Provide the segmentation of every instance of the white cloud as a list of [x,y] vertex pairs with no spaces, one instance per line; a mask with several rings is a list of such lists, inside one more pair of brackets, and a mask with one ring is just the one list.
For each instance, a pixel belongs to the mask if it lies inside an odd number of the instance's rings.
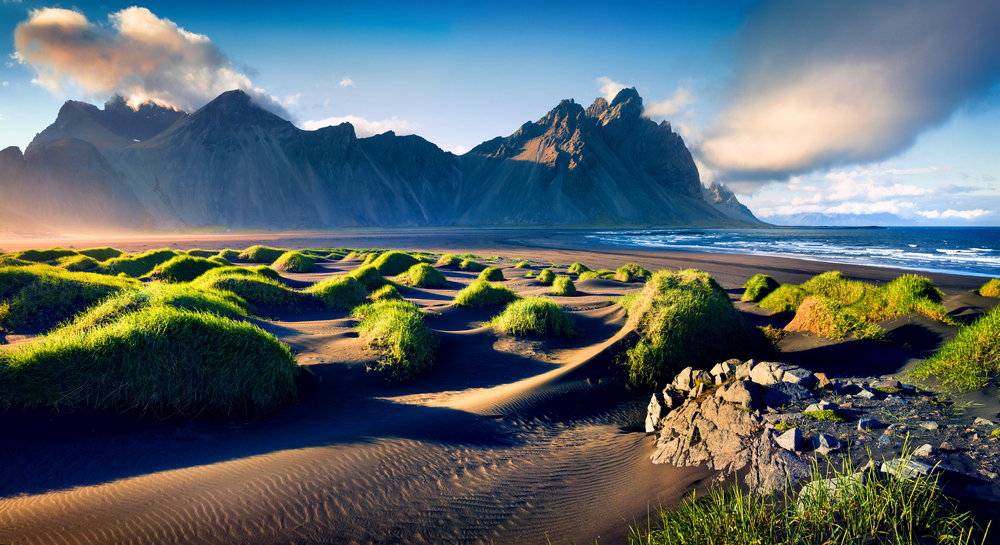
[[339,83],[339,86],[344,87],[354,87],[354,83],[352,79],[348,77],[344,77]]
[[619,82],[611,80],[609,77],[604,76],[596,78],[596,82],[600,85],[600,91],[606,100],[610,103],[620,91],[626,87],[625,85]]
[[254,85],[246,75],[238,71],[231,62],[207,36],[187,31],[169,20],[159,18],[145,8],[132,7],[110,14],[108,27],[91,23],[78,11],[55,8],[32,9],[28,20],[17,25],[14,34],[16,52],[13,59],[34,69],[36,77],[33,81],[55,93],[61,93],[66,86],[77,86],[93,98],[106,98],[114,93],[122,94],[132,106],[147,102],[189,111],[199,108],[225,91],[240,89],[252,97],[258,105],[286,118],[290,117],[281,100]]
[[449,152],[450,152],[456,155],[461,155],[468,152],[468,149],[463,146],[459,145],[452,148],[447,148],[443,150]]
[[5,81],[3,81],[0,85],[5,86],[3,87],[9,86],[9,82]]
[[958,211],[953,209],[949,209],[943,212],[939,212],[938,210],[926,211],[919,211],[916,213],[929,219],[936,219],[959,218],[969,220],[992,214],[993,210],[987,210],[979,209]]
[[689,89],[682,87],[678,87],[672,97],[660,102],[650,101],[645,105],[643,115],[650,118],[668,118],[678,114],[687,106],[695,101],[693,94]]
[[342,123],[349,123],[354,127],[356,135],[360,138],[381,134],[392,129],[398,135],[414,134],[419,124],[399,119],[395,117],[378,121],[369,121],[362,117],[349,115],[342,117],[332,117],[321,120],[311,121],[306,121],[300,126],[307,130],[315,130],[325,127],[338,125]]

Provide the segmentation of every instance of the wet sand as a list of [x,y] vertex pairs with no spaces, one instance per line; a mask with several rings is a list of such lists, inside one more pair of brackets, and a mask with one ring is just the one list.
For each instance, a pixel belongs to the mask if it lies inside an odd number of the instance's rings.
[[[702,468],[656,467],[647,460],[655,445],[642,429],[648,393],[628,388],[612,357],[626,314],[607,300],[642,288],[642,284],[595,280],[577,282],[579,296],[553,298],[570,310],[587,335],[577,340],[512,337],[482,324],[502,309],[462,309],[449,305],[456,292],[475,278],[476,274],[443,269],[452,286],[446,289],[413,290],[404,296],[438,315],[427,322],[444,339],[434,369],[414,383],[390,384],[364,367],[378,358],[353,331],[348,313],[277,314],[258,324],[289,344],[306,370],[300,382],[301,401],[271,417],[252,423],[193,423],[83,410],[71,414],[11,409],[0,420],[6,438],[0,446],[0,543],[489,543],[624,542],[629,526],[646,526],[647,515],[661,506],[676,506],[682,493],[708,485],[716,475]],[[735,299],[749,276],[764,272],[783,282],[799,283],[822,271],[836,269],[853,278],[883,283],[905,272],[776,258],[648,251],[578,246],[576,234],[556,231],[438,230],[322,233],[0,241],[0,249],[113,246],[130,252],[163,247],[216,249],[263,244],[282,247],[372,247],[518,257],[565,266],[575,261],[613,269],[632,260],[651,270],[695,267],[711,273]],[[954,334],[919,330],[911,334],[926,343],[911,350],[875,351],[870,344],[826,343],[791,337],[786,339],[789,361],[843,375],[869,375],[873,361],[889,373],[904,367]],[[991,303],[971,299],[967,292],[982,285],[983,278],[929,274],[959,312],[979,313]],[[507,262],[503,284],[524,295],[545,295],[550,289],[523,275],[541,268],[515,269]],[[356,268],[357,263],[323,263],[317,273],[284,275],[293,286]],[[760,324],[778,320],[741,303],[740,308]]]

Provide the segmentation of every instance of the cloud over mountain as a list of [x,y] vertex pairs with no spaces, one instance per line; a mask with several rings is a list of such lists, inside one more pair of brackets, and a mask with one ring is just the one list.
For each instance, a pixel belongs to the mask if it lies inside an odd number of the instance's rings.
[[132,106],[147,102],[193,112],[226,90],[241,89],[261,106],[288,119],[289,115],[279,99],[254,86],[248,77],[235,68],[233,64],[207,36],[189,32],[167,19],[161,19],[145,8],[131,7],[109,15],[109,28],[92,23],[81,12],[57,8],[32,9],[29,19],[17,25],[14,35],[17,60],[35,69],[37,84],[57,93],[67,86],[77,86],[94,98],[106,98],[116,93],[125,97]]
[[907,2],[873,2],[854,0],[824,3],[774,0],[759,5],[746,22],[735,42],[737,74],[731,96],[714,129],[707,132],[700,148],[700,159],[715,171],[718,179],[738,181],[769,181],[844,163],[875,161],[890,157],[912,146],[920,132],[940,124],[972,99],[986,94],[1000,79],[1000,2],[922,0]]

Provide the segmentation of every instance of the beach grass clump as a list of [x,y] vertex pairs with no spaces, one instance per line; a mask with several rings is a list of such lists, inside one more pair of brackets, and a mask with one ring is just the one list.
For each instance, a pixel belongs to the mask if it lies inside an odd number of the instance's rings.
[[351,251],[343,257],[340,261],[343,262],[363,260],[363,258],[359,252],[355,251]]
[[465,258],[459,265],[459,269],[464,271],[475,272],[479,272],[485,269],[486,267],[480,263],[470,258]]
[[227,248],[222,250],[217,253],[218,257],[228,260],[237,259],[239,256],[240,252],[236,250]]
[[611,280],[616,279],[619,275],[614,271],[607,269],[600,269],[595,271],[590,270],[582,272],[578,275],[578,280],[596,279]]
[[125,255],[125,252],[111,247],[101,247],[97,248],[92,248],[80,250],[77,252],[81,255],[93,258],[99,262],[103,262],[113,258]]
[[380,255],[380,252],[371,252],[364,255],[364,259],[362,261],[362,265],[365,266],[369,265],[373,265]]
[[432,266],[426,263],[419,263],[412,266],[405,272],[395,277],[394,282],[403,285],[416,288],[448,288],[449,282],[443,274]]
[[552,294],[556,296],[573,296],[577,295],[577,291],[572,279],[566,276],[559,276],[553,281],[552,288],[553,286]]
[[[232,275],[245,276],[259,276],[274,279],[281,277],[267,266],[245,267],[230,265],[216,268],[212,268],[206,271],[196,279],[202,283],[207,282],[209,279]],[[272,272],[273,276],[264,273],[265,270]]]
[[783,284],[762,299],[758,304],[759,307],[774,313],[795,312],[805,298],[810,294],[805,290],[798,286],[789,284]]
[[217,252],[208,250],[200,249],[191,249],[184,252],[186,254],[190,256],[198,257],[207,258],[211,257],[217,254]]
[[366,339],[367,346],[380,352],[379,361],[368,368],[385,374],[389,380],[406,381],[415,379],[417,375],[430,369],[434,363],[434,353],[440,345],[440,337],[428,328],[424,320],[424,313],[414,304],[406,301],[389,299],[360,306],[354,309],[352,315],[360,320],[356,328],[359,334]]
[[538,280],[541,284],[546,285],[552,285],[552,284],[556,277],[554,273],[549,269],[543,269],[538,276]]
[[8,253],[0,255],[0,267],[17,267],[34,265],[35,263],[18,259],[14,256],[17,254]]
[[490,323],[493,327],[502,332],[517,336],[522,336],[530,334],[542,336],[562,336],[572,338],[579,336],[579,330],[573,318],[562,306],[546,298],[534,297],[529,297],[509,303],[502,313],[493,318]]
[[225,258],[218,255],[215,255],[208,258],[207,259],[222,266],[229,267],[233,264]]
[[231,293],[256,306],[293,312],[300,312],[312,309],[318,306],[316,299],[311,295],[291,289],[278,281],[259,274],[229,273],[231,274],[203,275],[192,284],[199,287],[222,291]]
[[626,313],[630,312],[631,309],[639,299],[641,292],[634,293],[630,293],[611,301],[618,304],[625,309]]
[[260,245],[254,245],[244,250],[238,257],[241,261],[245,261],[253,263],[264,263],[269,264],[273,263],[284,254],[287,250]]
[[780,284],[770,276],[763,274],[756,274],[747,281],[743,286],[744,292],[741,297],[741,301],[751,301],[756,303],[760,302],[780,286]]
[[317,298],[330,310],[341,311],[350,310],[364,302],[367,295],[364,286],[354,278],[347,275],[334,275],[305,289],[305,293],[311,294]]
[[531,266],[529,262],[525,261],[520,261],[514,265],[514,268],[519,268],[517,269],[524,268],[530,268]]
[[831,299],[820,296],[810,296],[803,301],[791,322],[784,327],[786,331],[803,331],[812,333],[832,339],[843,340],[849,331],[857,339],[883,340],[885,336],[884,330],[876,324],[866,320],[849,306],[842,305]]
[[419,260],[412,256],[403,252],[395,251],[390,251],[380,255],[372,264],[382,276],[395,276],[405,272],[415,265],[420,264]]
[[99,261],[89,256],[81,255],[72,255],[61,258],[57,261],[57,266],[68,271],[75,272],[93,270],[99,268]]
[[9,331],[43,332],[72,317],[79,312],[120,291],[139,288],[139,283],[135,280],[92,273],[72,272],[41,264],[28,266],[0,268],[0,327]]
[[961,328],[953,339],[911,372],[914,377],[923,380],[933,377],[939,378],[945,388],[963,392],[985,387],[993,376],[1000,372],[1000,305],[969,325]]
[[1000,297],[1000,279],[995,279],[990,280],[985,284],[978,290],[979,295],[986,297]]
[[374,302],[386,300],[403,300],[403,297],[394,285],[386,285],[367,296],[367,301]]
[[113,321],[87,330],[58,332],[19,350],[0,352],[0,404],[30,407],[46,406],[58,408],[88,407],[148,411],[161,416],[178,415],[187,418],[258,418],[275,412],[296,398],[295,377],[299,368],[290,350],[274,337],[251,324],[210,313],[196,312],[165,306],[155,306],[124,314]]
[[138,278],[148,274],[157,266],[181,254],[166,248],[149,251],[134,255],[124,255],[101,262],[100,272],[112,275],[124,274],[133,278]]
[[481,307],[504,304],[507,304],[521,298],[517,293],[504,286],[496,286],[484,280],[477,280],[461,290],[456,296],[453,301],[454,306],[475,307]]
[[278,271],[284,271],[296,273],[307,273],[316,270],[316,259],[298,251],[290,251],[284,253],[276,260],[272,263],[271,268]]
[[650,271],[634,262],[630,262],[617,269],[615,277],[618,280],[624,282],[631,282],[637,278],[645,280],[649,278],[652,274]]
[[501,269],[494,267],[488,267],[483,269],[477,279],[479,280],[494,281],[502,281],[506,280]]
[[[835,479],[836,486],[815,486],[796,496],[793,488],[767,494],[747,493],[735,483],[725,488],[715,487],[700,497],[693,495],[678,509],[661,509],[657,518],[649,522],[646,528],[631,528],[628,540],[632,545],[718,545],[789,545],[864,544],[870,543],[903,545],[927,543],[958,545],[975,545],[986,542],[988,529],[983,529],[968,512],[958,512],[955,501],[946,496],[937,482],[937,474],[903,479],[880,475],[876,463],[859,474],[850,464],[826,474],[813,465],[812,481],[817,484],[827,478]],[[911,456],[904,452],[903,460]]]
[[576,274],[578,275],[585,272],[592,271],[589,267],[584,264],[580,262],[574,262],[568,267],[567,272],[570,274]]
[[350,272],[348,275],[357,280],[365,288],[367,292],[371,293],[377,290],[383,286],[392,283],[377,271],[374,265],[364,265]]
[[734,307],[726,293],[710,275],[694,268],[677,272],[664,270],[653,274],[640,294],[629,310],[629,319],[626,326],[639,334],[638,342],[626,351],[620,361],[627,369],[632,383],[651,385],[668,381],[681,369],[688,366],[706,366],[732,358],[744,360],[754,357],[759,358],[770,353],[771,345],[756,328],[749,324]]
[[222,267],[223,265],[205,258],[186,255],[178,255],[159,265],[157,265],[149,275],[153,279],[172,283],[185,282],[190,282],[196,279],[202,275],[208,270]]
[[185,284],[170,284],[155,282],[143,286],[135,290],[122,290],[77,315],[71,322],[55,331],[59,333],[85,331],[114,322],[126,314],[153,307],[165,306],[183,310],[205,312],[232,318],[238,318],[251,315],[253,310],[247,302],[234,294]]
[[459,257],[452,254],[442,254],[435,264],[435,266],[440,267],[455,267],[460,266],[463,260]]
[[48,263],[55,262],[61,258],[71,256],[80,255],[75,250],[57,247],[45,250],[33,249],[24,250],[16,253],[15,257],[20,260],[35,263]]

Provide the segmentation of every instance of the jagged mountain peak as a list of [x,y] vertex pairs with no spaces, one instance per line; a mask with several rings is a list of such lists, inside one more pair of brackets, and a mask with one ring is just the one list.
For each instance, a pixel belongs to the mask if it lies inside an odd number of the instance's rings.
[[55,122],[35,137],[25,153],[30,152],[43,142],[65,138],[79,138],[89,141],[100,149],[125,147],[137,141],[143,141],[153,138],[181,119],[187,116],[185,112],[163,107],[153,103],[142,104],[136,109],[131,108],[120,95],[114,95],[107,101],[103,110],[89,103],[68,100],[61,108]]
[[588,107],[585,112],[588,118],[598,119],[606,111],[609,105],[606,99],[602,97],[597,97],[594,101],[591,106]]

